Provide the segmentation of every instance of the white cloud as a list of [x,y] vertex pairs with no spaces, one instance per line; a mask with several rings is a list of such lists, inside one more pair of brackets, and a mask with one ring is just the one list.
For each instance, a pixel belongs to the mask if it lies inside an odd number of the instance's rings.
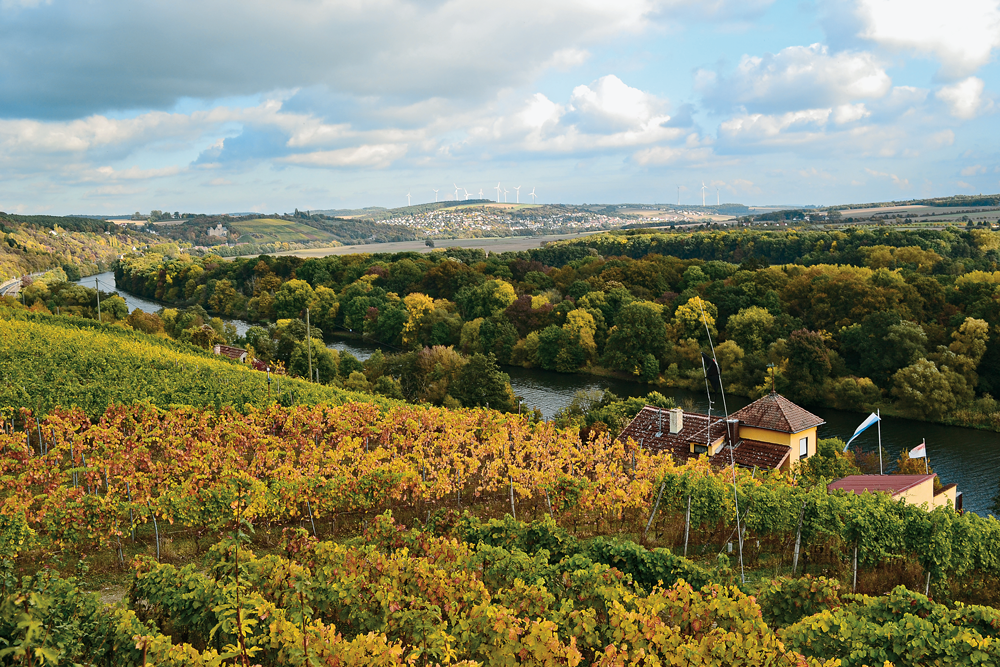
[[960,172],[961,175],[967,177],[976,175],[985,174],[987,170],[985,166],[976,164],[978,165],[973,165],[963,168]]
[[552,54],[551,58],[544,64],[543,68],[552,68],[561,71],[566,71],[583,64],[589,59],[590,55],[589,51],[578,48],[570,47],[559,50]]
[[910,188],[909,179],[901,178],[895,174],[875,171],[869,168],[865,168],[866,172],[875,177],[882,178],[888,178],[901,189],[905,190]]
[[890,48],[914,51],[935,57],[941,62],[943,74],[952,77],[967,75],[989,62],[994,48],[1000,47],[1000,7],[995,0],[963,0],[955,2],[944,2],[940,0],[857,0],[857,14],[862,24],[859,36]]
[[951,114],[957,118],[964,119],[970,119],[991,108],[994,103],[990,100],[983,100],[983,94],[985,85],[982,79],[975,77],[970,77],[962,81],[942,88],[935,92],[935,96],[947,105]]
[[834,122],[839,125],[855,122],[871,115],[862,102],[857,104],[846,104],[836,107],[833,114]]
[[632,157],[632,161],[641,166],[660,166],[672,164],[699,162],[707,162],[714,157],[713,151],[707,147],[691,148],[687,146],[656,146],[637,151]]
[[841,105],[855,102],[860,99],[876,99],[885,96],[891,90],[891,79],[873,54],[865,52],[845,52],[830,54],[827,45],[813,44],[809,46],[790,46],[777,53],[760,56],[744,55],[735,72],[727,77],[713,72],[701,71],[696,73],[695,86],[718,109],[742,104],[751,110],[774,111]]
[[378,145],[365,145],[342,149],[290,155],[276,161],[297,165],[315,167],[363,167],[382,168],[387,167],[407,153],[407,145],[382,144]]
[[720,127],[720,135],[750,139],[761,139],[777,137],[785,131],[791,128],[799,130],[812,128],[816,132],[826,124],[832,112],[832,109],[809,109],[777,115],[753,114],[736,116],[722,123]]
[[629,86],[613,75],[608,75],[589,84],[575,87],[566,104],[558,104],[539,92],[524,100],[521,106],[506,113],[487,114],[469,125],[466,147],[488,144],[493,151],[566,154],[581,152],[597,152],[629,147],[647,146],[661,142],[682,140],[687,133],[683,128],[666,127],[671,117],[663,109],[666,103],[644,91]]
[[130,3],[125,11],[120,0],[94,0],[84,3],[60,3],[57,21],[49,11],[11,11],[3,28],[3,76],[0,80],[0,116],[79,117],[112,109],[169,108],[180,98],[211,99],[259,94],[264,91],[319,86],[348,97],[382,96],[409,102],[433,97],[482,102],[499,89],[525,85],[549,69],[571,69],[585,61],[591,48],[628,35],[639,35],[658,19],[663,6],[658,0],[511,0],[500,3],[459,0],[420,2],[409,0],[288,0],[278,3],[267,0],[243,0],[235,12],[232,0],[176,0],[170,3]]
[[665,121],[670,118],[661,112],[662,103],[650,94],[627,85],[614,75],[608,75],[591,84],[593,88],[586,85],[577,86],[573,91],[570,100],[570,105],[586,121],[586,125],[597,130],[621,130],[646,126],[655,119]]

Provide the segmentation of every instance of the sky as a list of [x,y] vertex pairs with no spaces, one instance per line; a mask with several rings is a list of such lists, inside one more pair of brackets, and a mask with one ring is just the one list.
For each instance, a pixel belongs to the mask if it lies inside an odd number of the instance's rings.
[[407,205],[467,195],[499,197],[549,203],[680,203],[723,202],[818,205],[999,192],[1000,0],[507,0],[492,3],[468,0],[0,0],[0,211],[23,213],[262,212]]

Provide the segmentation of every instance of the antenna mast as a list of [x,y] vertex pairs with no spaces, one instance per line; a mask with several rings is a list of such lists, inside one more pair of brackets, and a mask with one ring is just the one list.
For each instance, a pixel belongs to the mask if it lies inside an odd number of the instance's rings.
[[[719,371],[719,385],[724,408],[726,432],[730,437],[729,450],[730,454],[736,516],[741,578],[741,583],[745,583],[745,576],[743,558],[743,538],[738,500],[737,480],[733,450],[733,441],[734,437],[729,431],[729,423],[728,412],[722,380],[720,366]],[[712,357],[718,367],[714,345],[708,325],[707,318],[702,299],[697,296],[712,353]],[[711,423],[710,419],[712,402],[709,390],[709,442],[711,438],[710,433]],[[708,380],[706,371],[706,388],[708,392]],[[704,357],[703,359],[703,370],[704,368]]]

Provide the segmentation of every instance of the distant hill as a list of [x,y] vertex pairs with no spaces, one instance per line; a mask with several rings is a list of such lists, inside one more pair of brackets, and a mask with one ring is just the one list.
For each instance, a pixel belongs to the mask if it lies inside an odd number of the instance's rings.
[[829,207],[830,210],[881,208],[907,206],[926,206],[954,208],[959,207],[1000,207],[1000,194],[980,195],[954,195],[946,197],[889,201],[865,203],[841,204]]
[[0,233],[6,243],[0,243],[0,281],[63,267],[69,276],[88,275],[108,269],[121,253],[157,241],[156,237],[98,219],[36,215],[19,215],[0,212]]
[[360,209],[345,209],[311,210],[307,212],[310,214],[341,218],[363,218],[377,220],[382,220],[423,214],[446,208],[454,208],[472,205],[493,203],[489,200],[477,200],[432,202],[390,209],[382,207],[368,207]]

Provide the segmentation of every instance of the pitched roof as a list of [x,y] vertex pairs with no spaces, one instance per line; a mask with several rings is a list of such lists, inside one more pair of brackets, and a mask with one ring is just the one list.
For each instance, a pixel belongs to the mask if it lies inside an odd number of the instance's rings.
[[[723,447],[709,459],[713,466],[730,466],[730,447],[732,451],[732,460],[741,467],[751,468],[755,467],[771,469],[778,468],[790,454],[791,448],[787,446],[738,438],[738,424],[732,417],[728,434],[725,418],[713,416],[711,420],[711,435],[707,431],[709,419],[708,415],[689,412],[683,413],[683,428],[676,434],[670,434],[670,412],[646,405],[619,435],[621,441],[630,437],[652,452],[670,452],[678,463],[684,463],[690,458],[700,456],[691,452],[691,443],[707,445],[710,436],[713,444],[723,439]],[[733,440],[737,443],[731,448]]]
[[[741,439],[732,451],[733,460],[736,464],[746,468],[777,469],[782,465],[791,452],[791,446],[762,442],[753,440]],[[730,464],[730,454],[728,448],[724,448],[711,458],[711,464],[723,466]]]
[[825,423],[823,419],[809,412],[777,393],[771,393],[732,414],[730,418],[737,419],[746,426],[785,433],[797,433]]
[[895,496],[917,486],[926,481],[934,478],[937,474],[929,474],[925,475],[854,475],[843,478],[828,485],[828,490],[842,490],[860,495],[866,491],[871,493],[880,492],[885,492]]
[[[691,443],[708,445],[709,437],[707,430],[709,417],[703,414],[688,412],[683,413],[683,428],[676,434],[670,433],[670,414],[669,410],[645,406],[620,434],[619,439],[623,441],[630,437],[646,448],[654,452],[670,451],[681,463],[689,457]],[[725,420],[714,415],[711,419],[711,439],[713,443],[726,435]]]

